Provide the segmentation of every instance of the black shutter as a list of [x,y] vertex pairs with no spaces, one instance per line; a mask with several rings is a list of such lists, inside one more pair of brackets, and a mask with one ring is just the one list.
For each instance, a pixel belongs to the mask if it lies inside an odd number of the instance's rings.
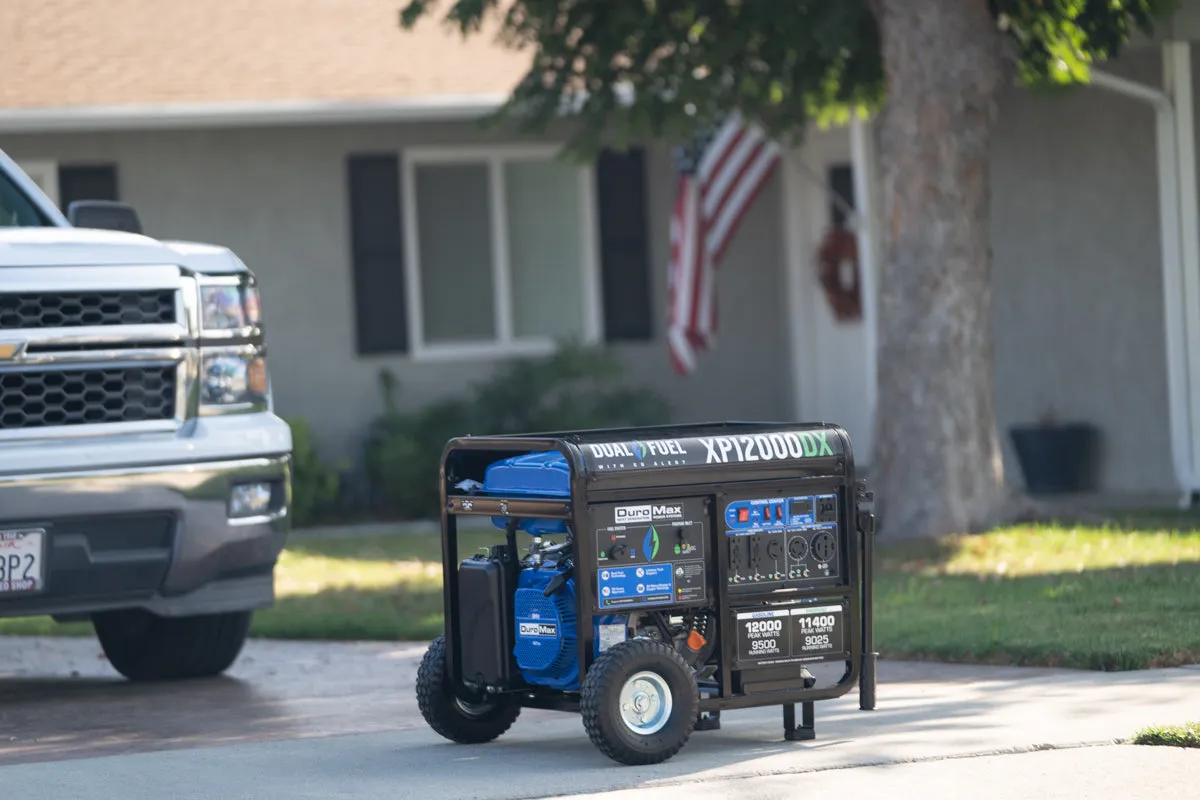
[[119,201],[117,174],[116,164],[65,164],[59,166],[58,173],[59,207],[65,212],[69,207],[70,203],[81,200]]
[[[836,164],[829,168],[828,178],[830,188],[851,210],[856,207],[854,195],[853,174],[851,164]],[[846,223],[846,215],[842,206],[831,200],[831,217],[835,227],[844,227]]]
[[631,148],[625,152],[604,149],[599,156],[596,167],[605,333],[607,341],[642,341],[652,339],[654,333],[648,225],[645,194],[646,183],[644,150]]
[[403,245],[401,226],[400,161],[396,154],[356,154],[348,156],[346,164],[348,184],[351,255],[354,283],[358,353],[363,354],[401,353],[408,351],[408,336]]

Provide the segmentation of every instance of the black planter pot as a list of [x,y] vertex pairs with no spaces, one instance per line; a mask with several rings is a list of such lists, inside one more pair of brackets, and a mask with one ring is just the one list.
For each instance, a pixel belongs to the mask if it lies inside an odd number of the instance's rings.
[[1031,494],[1051,494],[1092,491],[1096,486],[1100,438],[1099,431],[1095,426],[1085,423],[1013,426],[1009,432],[1024,478],[1027,491]]

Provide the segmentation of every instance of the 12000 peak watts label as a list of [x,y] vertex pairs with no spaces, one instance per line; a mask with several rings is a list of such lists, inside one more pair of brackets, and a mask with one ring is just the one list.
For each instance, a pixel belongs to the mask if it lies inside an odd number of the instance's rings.
[[768,666],[791,663],[840,659],[845,654],[844,631],[844,604],[735,611],[737,631],[737,660],[739,666]]
[[589,468],[602,472],[643,469],[703,466],[718,464],[747,464],[767,462],[799,460],[843,455],[841,440],[833,429],[808,429],[745,434],[651,440],[636,440],[584,444],[582,449]]

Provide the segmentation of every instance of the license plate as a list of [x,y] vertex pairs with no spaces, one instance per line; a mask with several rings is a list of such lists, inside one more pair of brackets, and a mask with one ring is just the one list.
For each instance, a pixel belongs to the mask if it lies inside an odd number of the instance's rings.
[[43,568],[45,531],[40,529],[0,530],[0,595],[39,592],[44,588]]

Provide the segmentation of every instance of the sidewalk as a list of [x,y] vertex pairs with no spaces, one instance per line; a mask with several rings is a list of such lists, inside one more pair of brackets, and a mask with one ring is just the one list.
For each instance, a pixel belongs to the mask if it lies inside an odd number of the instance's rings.
[[[1194,796],[1200,779],[1200,750],[1120,746],[1045,751],[1026,754],[940,760],[794,775],[722,780],[655,788],[654,800],[814,800],[836,796],[865,797],[886,791],[888,798],[932,800],[1075,800],[1153,800]],[[574,800],[644,800],[645,788],[595,794],[560,796]]]
[[[527,711],[503,739],[478,748],[449,745],[431,732],[417,714],[411,684],[423,647],[374,643],[351,645],[253,641],[230,681],[181,687],[134,688],[102,681],[91,689],[66,679],[61,701],[47,680],[38,678],[40,699],[16,690],[0,704],[11,723],[22,717],[43,739],[11,743],[29,756],[57,760],[0,767],[0,784],[26,800],[119,800],[131,786],[153,787],[155,796],[205,800],[339,797],[367,800],[444,797],[496,800],[581,796],[628,790],[666,800],[701,798],[809,798],[821,791],[901,789],[890,796],[1020,800],[1031,798],[1119,798],[1191,796],[1176,789],[1199,781],[1196,752],[1116,745],[1145,725],[1176,723],[1200,716],[1200,667],[1118,673],[895,662],[881,662],[878,710],[859,712],[855,692],[817,706],[815,742],[784,743],[778,707],[726,713],[721,731],[696,733],[679,756],[653,768],[622,768],[602,757],[589,742],[576,715]],[[79,640],[41,643],[44,648],[78,650],[74,668],[85,667],[95,646]],[[133,754],[90,759],[102,719],[113,751]],[[59,751],[64,730],[90,740],[73,753]],[[39,670],[27,660],[18,670],[30,677]],[[172,736],[165,745],[152,730]],[[124,710],[124,719],[102,711]],[[105,672],[98,664],[83,674]]]

